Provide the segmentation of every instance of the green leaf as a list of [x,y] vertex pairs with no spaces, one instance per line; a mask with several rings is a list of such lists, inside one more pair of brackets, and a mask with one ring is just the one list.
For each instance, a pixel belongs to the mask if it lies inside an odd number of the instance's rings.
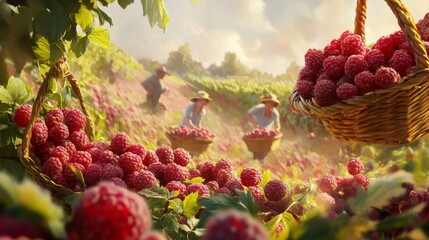
[[10,95],[10,96],[15,103],[21,104],[27,101],[29,98],[30,93],[28,92],[26,87],[24,81],[18,78],[11,76],[8,81],[7,88],[6,88]]
[[50,45],[50,62],[56,62],[57,60],[62,58],[67,55],[67,47],[65,43],[61,40],[58,41]]
[[276,216],[269,221],[264,224],[265,228],[267,229],[271,239],[276,239],[276,229],[282,219],[282,215],[280,214]]
[[57,91],[57,83],[55,78],[52,77],[48,79],[48,88],[50,93],[56,93]]
[[194,177],[196,178],[185,180],[184,183],[192,184],[195,183],[202,183],[204,182],[204,178],[200,177]]
[[82,172],[78,169],[72,165],[69,165],[70,169],[75,173],[80,184],[83,184],[81,185],[85,188],[83,189],[86,189],[86,186]]
[[250,214],[255,217],[258,215],[259,211],[259,205],[254,199],[250,191],[249,191],[246,193],[242,191],[236,191],[236,192],[240,198],[240,200],[247,209]]
[[99,8],[98,7],[95,9],[99,17],[99,19],[100,25],[104,25],[105,22],[108,22],[110,25],[111,27],[113,24],[113,22],[111,18],[103,11]]
[[141,0],[141,1],[143,8],[143,16],[148,16],[149,23],[152,28],[156,23],[161,29],[166,30],[166,26],[169,20],[169,16],[163,4],[163,0]]
[[118,4],[124,9],[129,5],[135,1],[133,0],[118,0]]
[[170,213],[166,213],[168,214],[163,215],[160,220],[164,228],[165,229],[176,232],[178,232],[180,224],[179,223],[175,215]]
[[416,221],[417,213],[411,212],[407,212],[391,217],[385,219],[376,224],[376,229],[383,232],[390,232],[399,229],[403,227],[417,224]]
[[91,29],[89,34],[87,35],[89,42],[94,44],[103,48],[109,48],[110,46],[110,38],[109,33],[106,29],[99,26],[96,26]]
[[178,214],[182,214],[183,212],[183,203],[181,199],[177,198],[175,199],[173,199],[169,201],[169,205],[168,208],[172,210],[173,213]]
[[85,5],[82,4],[77,14],[75,14],[75,18],[76,24],[79,24],[84,31],[90,26],[92,25],[94,21],[94,17],[91,11],[87,9]]
[[73,208],[79,203],[82,197],[82,193],[76,192],[63,198],[65,202],[66,203]]
[[4,159],[0,159],[0,170],[6,171],[8,173],[16,179],[22,179],[25,173],[25,169],[21,163],[19,161],[15,160],[6,159],[2,158]]
[[2,86],[0,86],[0,102],[2,102],[8,104],[13,104],[13,100],[7,89]]
[[271,179],[271,171],[264,171],[262,175],[262,180],[260,184],[259,185],[260,187],[264,187]]
[[198,198],[198,192],[193,192],[185,197],[183,201],[183,213],[188,219],[192,217],[199,211],[200,207],[197,202]]

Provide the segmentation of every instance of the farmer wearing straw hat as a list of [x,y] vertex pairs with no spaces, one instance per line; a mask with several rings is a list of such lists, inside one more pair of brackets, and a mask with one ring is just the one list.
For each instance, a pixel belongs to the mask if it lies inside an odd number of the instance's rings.
[[192,103],[187,106],[185,112],[185,113],[180,123],[180,126],[185,126],[189,128],[201,128],[201,120],[206,113],[205,105],[206,106],[209,102],[210,104],[211,100],[208,93],[204,91],[199,91],[195,97],[191,98]]
[[145,105],[154,113],[158,111],[160,106],[159,100],[160,100],[162,94],[168,91],[168,88],[164,86],[163,82],[161,81],[164,77],[168,73],[166,67],[162,66],[155,70],[155,74],[151,76],[141,83],[144,88],[147,92],[146,101],[144,104]]
[[[253,126],[255,128],[265,128],[269,129],[280,130],[279,112],[276,108],[281,104],[276,95],[268,93],[264,95],[259,98],[259,104],[251,108],[247,113],[246,117]],[[254,153],[254,159],[258,159],[262,161],[266,157],[269,152],[264,152],[262,153]]]

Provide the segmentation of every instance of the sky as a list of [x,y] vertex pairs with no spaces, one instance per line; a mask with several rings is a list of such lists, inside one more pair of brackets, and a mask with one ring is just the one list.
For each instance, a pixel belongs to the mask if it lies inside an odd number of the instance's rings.
[[[225,52],[231,51],[236,53],[240,61],[250,68],[277,75],[285,72],[289,65],[293,62],[303,65],[305,52],[310,48],[316,48],[321,49],[332,40],[339,37],[345,30],[353,31],[355,14],[356,0],[199,0],[199,4],[193,4],[187,0],[164,0],[165,7],[169,14],[170,21],[165,32],[156,26],[150,27],[147,17],[143,17],[143,12],[140,1],[136,1],[125,10],[115,3],[105,10],[112,17],[114,25],[108,28],[110,32],[112,41],[134,58],[148,58],[162,62],[166,62],[169,53],[176,50],[185,43],[189,43],[192,56],[206,67],[212,64],[220,64],[223,59]],[[375,42],[379,38],[400,29],[396,19],[385,1],[381,0],[369,0],[367,4],[366,36],[368,44]],[[429,0],[401,0],[408,8],[416,22],[429,12]]]

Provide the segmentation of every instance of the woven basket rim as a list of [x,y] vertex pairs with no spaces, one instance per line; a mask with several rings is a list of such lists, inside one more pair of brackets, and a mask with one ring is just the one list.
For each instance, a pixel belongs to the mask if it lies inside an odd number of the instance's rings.
[[246,141],[259,141],[274,140],[281,138],[283,135],[284,134],[280,134],[273,137],[259,138],[251,138],[243,136],[242,139]]
[[211,139],[196,137],[195,138],[191,137],[182,137],[173,135],[168,132],[166,132],[167,136],[175,139],[179,139],[192,140],[199,141],[197,142],[211,143],[213,142],[213,138]]

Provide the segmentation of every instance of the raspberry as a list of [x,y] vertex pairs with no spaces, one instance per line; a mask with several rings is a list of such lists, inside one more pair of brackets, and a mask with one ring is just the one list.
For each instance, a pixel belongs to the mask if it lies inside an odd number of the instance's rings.
[[341,85],[336,89],[336,92],[338,99],[342,100],[346,100],[358,95],[358,88],[352,84],[348,83],[345,83]]
[[112,178],[107,181],[107,182],[111,182],[117,186],[124,188],[127,188],[127,185],[124,180],[123,180],[119,178],[115,177],[116,178]]
[[77,151],[73,153],[73,154],[70,158],[70,162],[73,163],[78,163],[82,165],[86,168],[92,163],[92,159],[90,154],[88,152],[84,151]]
[[123,178],[123,171],[119,166],[108,163],[103,166],[103,169],[101,177],[104,180],[108,180],[115,177],[122,178]]
[[83,130],[85,126],[86,122],[86,117],[82,111],[76,108],[72,109],[70,109],[64,116],[64,124],[68,127],[70,132],[79,131]]
[[110,163],[111,164],[116,165],[118,161],[119,158],[111,151],[109,150],[105,150],[100,153],[100,154],[98,163],[102,164],[102,165]]
[[152,172],[148,171],[145,171],[141,172],[133,178],[133,181],[132,186],[138,191],[139,191],[143,189],[152,188],[153,184],[159,185],[159,182]]
[[202,176],[204,178],[206,182],[211,181],[216,179],[216,176],[213,170],[215,166],[215,163],[211,161],[206,161],[200,168],[199,170],[201,174],[201,178]]
[[72,108],[63,107],[65,108],[61,108],[61,110],[63,114],[63,116],[67,116],[66,115],[71,109]]
[[126,133],[121,132],[119,133],[118,133],[112,138],[110,147],[112,152],[118,155],[120,155],[124,153],[131,144],[131,140],[130,139]]
[[59,159],[55,157],[51,157],[46,161],[44,163],[42,169],[43,172],[51,178],[52,178],[57,175],[58,175],[62,172],[63,168],[63,166],[60,160],[61,159]]
[[118,162],[118,166],[122,168],[124,172],[125,175],[134,171],[139,171],[142,169],[143,165],[141,158],[137,155],[133,153],[129,152],[126,152],[120,156]]
[[232,195],[232,191],[225,187],[222,187],[215,191],[216,194],[219,194]]
[[304,80],[308,81],[313,82],[316,80],[317,73],[318,72],[314,70],[307,66],[305,66],[300,72],[298,78],[300,81]]
[[95,163],[99,161],[101,154],[104,151],[96,148],[92,148],[85,151],[88,152],[91,156],[92,162]]
[[85,132],[81,131],[75,131],[71,133],[69,139],[75,146],[77,150],[83,150],[88,143],[89,143],[89,139]]
[[357,159],[355,158],[350,158],[349,162],[347,164],[348,173],[354,176],[355,175],[359,174],[364,168],[363,164]]
[[262,180],[262,175],[261,171],[255,168],[249,167],[248,167],[244,169],[243,170],[240,175],[241,181],[241,183],[245,186],[249,187],[250,186],[255,186],[259,184]]
[[59,123],[51,128],[50,127],[49,134],[49,140],[57,144],[65,140],[69,137],[69,131],[66,125],[61,123]]
[[88,150],[94,148],[102,150],[109,150],[109,148],[110,148],[108,144],[103,142],[92,142],[88,143],[85,147],[84,150]]
[[140,172],[135,171],[133,172],[132,172],[124,176],[124,178],[123,178],[129,189],[135,189],[134,184],[133,186],[134,182],[134,177],[138,175]]
[[144,159],[143,158],[143,163],[145,166],[149,166],[154,163],[159,162],[159,160],[157,156],[154,151],[148,150]]
[[340,197],[347,199],[356,195],[357,191],[357,188],[356,183],[353,177],[349,177],[351,178],[342,178],[337,180],[338,184],[338,190],[340,193]]
[[392,40],[392,42],[395,47],[395,49],[398,49],[403,43],[407,41],[407,40],[403,31],[401,30],[394,32],[389,35],[389,38],[393,39]]
[[225,187],[232,191],[231,192],[235,193],[236,189],[237,190],[243,191],[244,189],[244,188],[239,179],[237,178],[233,178],[229,180],[224,186]]
[[56,108],[51,110],[46,114],[45,118],[45,122],[48,128],[50,129],[57,125],[64,122],[64,117],[63,113],[60,109]]
[[37,120],[34,124],[32,130],[31,140],[31,144],[36,145],[36,146],[45,143],[48,137],[48,129],[47,127],[42,120]]
[[221,187],[225,185],[227,182],[233,178],[233,173],[225,169],[223,169],[218,172],[216,180]]
[[199,170],[197,169],[196,169],[192,168],[194,169],[189,169],[190,179],[192,179],[196,177],[200,177],[201,175]]
[[51,142],[45,142],[46,143],[42,144],[41,145],[36,147],[33,151],[35,151],[34,153],[37,157],[43,161],[47,160],[50,156],[52,152],[55,148],[54,144]]
[[327,74],[323,71],[317,78],[316,82],[323,80],[330,80]]
[[179,193],[178,197],[181,198],[183,198],[186,193],[186,186],[182,183],[178,181],[170,181],[166,186],[166,187],[170,192],[174,191],[178,191]]
[[326,215],[327,213],[328,218],[335,218],[335,213],[334,209],[335,205],[335,199],[331,196],[329,194],[322,192],[324,193],[319,193],[315,195],[314,199],[318,206],[319,206],[325,209]]
[[357,74],[363,71],[369,70],[368,69],[368,63],[365,61],[364,56],[360,55],[351,55],[347,60],[344,67],[345,75],[350,79],[354,79]]
[[394,69],[403,77],[407,75],[406,72],[407,69],[415,65],[413,57],[406,52],[408,51],[400,49],[402,50],[396,50],[391,58],[388,63],[389,67],[393,68]]
[[206,183],[207,187],[212,191],[217,191],[215,190],[219,189],[219,185],[218,182],[214,181],[210,181]]
[[14,114],[14,121],[15,125],[21,128],[25,128],[29,123],[32,111],[32,106],[29,104],[23,104],[19,106],[18,106]]
[[414,53],[412,49],[411,44],[407,41],[403,42],[400,46],[400,49],[405,50],[409,55],[413,56]]
[[83,177],[84,175],[85,182],[88,186],[92,186],[99,182],[101,179],[103,168],[104,167],[98,164],[90,164],[83,172]]
[[274,202],[279,201],[285,197],[285,196],[289,196],[291,191],[288,185],[283,182],[279,180],[271,180],[265,185],[264,189],[265,197],[269,200]]
[[302,80],[297,82],[297,91],[300,96],[305,99],[309,99],[313,97],[313,91],[315,84],[312,82],[304,80]]
[[373,49],[378,49],[382,52],[385,57],[385,62],[387,62],[392,56],[396,49],[395,43],[392,38],[391,38],[387,36],[382,36],[384,37],[379,38],[376,42],[372,48]]
[[69,186],[63,174],[61,173],[57,175],[53,177],[52,176],[52,181],[59,185],[63,186],[67,188],[69,188]]
[[375,80],[376,87],[379,89],[384,89],[388,88],[398,82],[401,78],[399,74],[392,68],[386,67],[382,67],[378,69],[375,75],[376,79]]
[[336,178],[332,175],[328,173],[324,175],[323,174],[322,178],[317,181],[319,188],[322,192],[333,193],[337,187],[337,182]]
[[224,158],[218,161],[213,169],[213,174],[214,172],[215,176],[217,175],[219,171],[223,169],[228,171],[231,172],[233,168],[233,164],[232,163],[229,159]]
[[147,203],[140,195],[110,183],[101,183],[84,192],[82,198],[73,213],[72,222],[67,230],[68,239],[139,239],[147,232],[151,229],[152,225],[151,215]]
[[163,179],[165,183],[167,183],[173,181],[181,181],[181,182],[187,179],[189,179],[190,176],[189,173],[186,168],[174,163],[170,163],[166,165]]
[[359,94],[363,95],[364,94],[375,90],[376,86],[375,85],[375,75],[368,71],[364,71],[356,75],[356,76],[354,80],[356,87],[358,88]]
[[260,204],[264,202],[265,201],[265,197],[262,191],[263,190],[256,186],[251,186],[250,185],[249,190],[251,193],[255,201],[259,203]]
[[62,141],[59,146],[60,146],[64,147],[67,151],[69,155],[70,156],[74,155],[73,154],[76,150],[76,148],[74,144],[70,141]]
[[338,42],[341,43],[346,38],[349,36],[355,35],[354,33],[349,30],[345,30],[347,31],[344,31],[338,39]]
[[354,84],[354,81],[345,76],[343,76],[343,77],[337,80],[335,84],[337,87],[337,88],[343,84],[345,83]]
[[417,67],[416,66],[412,66],[408,68],[407,69],[405,74],[407,74],[405,76],[415,73],[417,71]]
[[70,166],[72,166],[78,170],[78,171],[83,172],[85,168],[84,167],[84,166],[78,163],[71,163],[67,165],[64,165],[63,172],[64,177],[70,187],[73,188],[78,184],[78,180],[77,176],[72,170]]
[[332,56],[336,56],[340,55],[341,51],[341,49],[340,42],[337,40],[333,40],[330,44],[326,45],[323,51],[324,58],[326,58]]
[[191,157],[187,151],[182,148],[178,148],[173,151],[174,157],[174,162],[179,165],[184,166],[186,166],[190,161]]
[[69,155],[67,149],[63,148],[65,147],[57,146],[52,151],[50,155],[50,157],[54,157],[59,159],[63,165],[65,165],[69,163],[70,156]]
[[173,151],[170,147],[166,146],[162,146],[162,147],[157,148],[155,152],[158,158],[163,164],[167,164],[175,162],[174,161],[174,155]]
[[343,55],[347,57],[351,56],[352,55],[364,55],[366,52],[366,47],[360,36],[358,35],[353,34],[346,37],[341,42],[341,50]]
[[191,184],[187,186],[186,191],[186,195],[188,195],[194,192],[198,192],[198,196],[201,197],[208,197],[210,196],[210,192],[208,187],[205,185],[201,183],[194,183],[196,184]]
[[356,174],[358,175],[354,175],[354,181],[359,184],[365,188],[365,190],[368,190],[368,187],[370,183],[370,179],[365,175],[361,174]]
[[324,58],[323,56],[323,52],[321,50],[315,49],[309,49],[306,53],[304,57],[305,61],[305,65],[307,66],[314,71],[320,71],[318,70],[322,67]]
[[385,64],[386,60],[385,60],[386,58],[382,52],[378,49],[371,49],[370,51],[366,53],[364,58],[368,64],[368,68],[370,71],[375,73],[378,68],[379,68]]
[[141,144],[132,144],[127,148],[126,152],[130,152],[135,154],[139,156],[142,160],[143,159],[146,157],[147,149]]
[[261,223],[252,218],[248,214],[234,210],[227,210],[229,211],[221,212],[217,213],[210,218],[207,224],[206,230],[203,235],[203,240],[215,240],[224,239],[245,240],[249,239],[258,240],[266,240],[270,239],[268,234]]
[[326,58],[325,59],[323,63],[323,68],[325,72],[329,78],[334,79],[342,77],[344,74],[344,68],[347,58],[341,55],[337,56],[330,56]]
[[163,182],[163,180],[165,173],[166,165],[165,165],[160,162],[155,162],[148,166],[148,170],[154,174],[156,178],[160,180],[160,182]]
[[317,103],[321,107],[328,106],[332,104],[336,101],[336,86],[332,81],[326,80],[322,80],[318,82],[317,82],[314,88],[314,96]]

